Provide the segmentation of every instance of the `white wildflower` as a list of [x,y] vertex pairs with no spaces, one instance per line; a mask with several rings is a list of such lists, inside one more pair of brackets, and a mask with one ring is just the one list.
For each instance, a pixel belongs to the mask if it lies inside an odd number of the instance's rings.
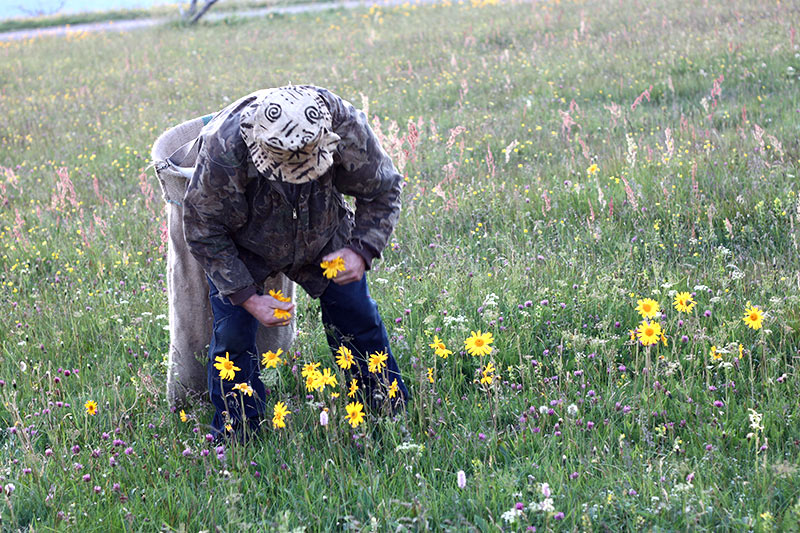
[[555,511],[552,498],[546,498],[541,502],[539,504],[539,510],[543,512],[553,512]]
[[502,515],[502,519],[509,524],[513,524],[516,523],[519,517],[522,516],[522,510],[514,508],[510,510],[503,513]]

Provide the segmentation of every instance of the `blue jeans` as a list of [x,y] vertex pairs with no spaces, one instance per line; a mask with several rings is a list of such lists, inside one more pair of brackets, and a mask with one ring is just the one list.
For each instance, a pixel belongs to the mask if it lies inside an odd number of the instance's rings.
[[[266,390],[260,378],[260,362],[256,342],[256,334],[259,323],[246,309],[231,303],[219,293],[215,285],[207,277],[209,286],[209,295],[213,316],[213,332],[209,348],[208,375],[208,385],[211,401],[215,408],[215,413],[211,424],[215,435],[223,433],[226,423],[225,411],[231,423],[239,433],[243,431],[242,420],[247,420],[251,430],[255,431],[265,412],[265,402]],[[225,357],[226,353],[235,366],[241,368],[236,372],[233,380],[221,380],[218,368],[214,367],[216,357]],[[253,389],[252,397],[237,391],[232,393],[233,387],[242,382],[248,383]]]
[[[322,318],[329,346],[334,353],[342,344],[351,350],[358,365],[349,373],[358,380],[360,398],[374,409],[388,407],[391,413],[403,408],[410,398],[410,394],[402,379],[397,363],[390,349],[388,336],[374,300],[370,297],[365,276],[362,280],[341,286],[331,283],[320,297]],[[211,401],[216,410],[211,424],[215,434],[223,433],[226,422],[225,411],[237,431],[241,431],[242,423],[245,419],[251,430],[256,430],[266,411],[266,390],[260,379],[260,360],[256,344],[256,334],[259,323],[244,307],[234,305],[221,295],[209,278],[209,294],[213,315],[213,333],[209,349],[208,374],[208,386]],[[235,366],[240,367],[233,380],[220,380],[219,371],[214,366],[216,357],[225,357],[226,352]],[[368,372],[368,355],[381,350],[388,355],[387,366],[380,375]],[[246,381],[254,390],[252,397],[231,391],[235,385]],[[398,394],[394,400],[386,399],[386,391],[395,378],[398,386]],[[346,392],[350,382],[339,384]]]

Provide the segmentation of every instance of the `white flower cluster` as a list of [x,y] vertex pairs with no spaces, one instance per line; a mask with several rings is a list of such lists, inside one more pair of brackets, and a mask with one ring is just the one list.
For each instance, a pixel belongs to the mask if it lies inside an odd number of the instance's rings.
[[533,502],[528,506],[529,510],[536,512],[555,512],[553,498],[546,498],[540,502]]
[[513,524],[523,515],[523,510],[515,508],[508,511],[504,512],[501,516],[504,521],[509,524]]
[[415,454],[421,454],[424,450],[424,445],[414,443],[410,442],[404,442],[395,447],[395,452],[404,452],[409,451]]
[[485,298],[483,303],[483,307],[496,307],[497,305],[498,296],[494,293],[489,293]]
[[528,507],[529,510],[535,512],[555,512],[554,502],[551,496],[551,491],[548,483],[542,483],[540,489],[544,499],[540,502],[531,502]]
[[467,318],[463,315],[453,316],[447,315],[449,316],[445,316],[443,321],[445,327],[455,327],[456,329],[466,331],[467,327],[466,326]]

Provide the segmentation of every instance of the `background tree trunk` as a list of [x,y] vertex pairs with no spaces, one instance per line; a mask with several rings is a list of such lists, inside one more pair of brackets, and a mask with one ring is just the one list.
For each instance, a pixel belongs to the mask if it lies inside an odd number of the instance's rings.
[[184,14],[183,18],[191,25],[197,23],[198,20],[206,14],[206,12],[219,0],[206,0],[205,4],[197,11],[197,0],[192,0],[190,6],[189,10]]

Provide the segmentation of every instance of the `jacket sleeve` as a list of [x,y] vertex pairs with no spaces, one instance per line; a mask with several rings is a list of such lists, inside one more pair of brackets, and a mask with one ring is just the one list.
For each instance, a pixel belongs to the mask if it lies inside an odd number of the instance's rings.
[[369,269],[372,259],[380,256],[399,218],[401,203],[402,175],[398,173],[391,159],[382,148],[369,125],[365,114],[341,98],[324,89],[319,90],[331,110],[333,131],[341,137],[334,158],[337,166],[333,185],[342,193],[354,197],[356,203],[355,224],[348,247],[363,257]]
[[245,194],[247,179],[246,166],[237,164],[225,163],[225,152],[221,152],[221,157],[213,156],[222,149],[215,137],[205,137],[202,141],[194,174],[190,180],[184,200],[184,236],[192,254],[198,260],[221,294],[228,297],[234,304],[240,304],[256,292],[254,281],[250,273],[239,257],[237,249],[231,235],[246,223],[248,218],[248,204]]

